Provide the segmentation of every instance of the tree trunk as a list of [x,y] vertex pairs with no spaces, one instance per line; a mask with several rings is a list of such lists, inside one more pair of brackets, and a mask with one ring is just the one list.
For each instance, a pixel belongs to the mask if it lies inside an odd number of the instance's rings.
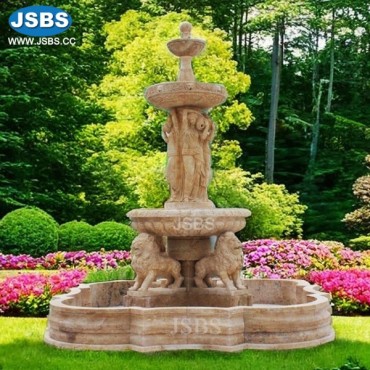
[[234,12],[232,30],[232,37],[233,49],[234,57],[237,62],[239,62],[238,47],[238,9],[237,4],[233,3],[234,8]]
[[319,84],[318,97],[317,95],[316,105],[314,108],[316,112],[316,117],[312,129],[312,137],[310,151],[310,155],[308,167],[306,177],[306,181],[311,182],[313,177],[315,164],[316,164],[316,160],[318,149],[320,126],[321,113],[320,109],[321,101],[323,90],[323,85],[329,82],[325,79],[321,79]]
[[271,98],[270,107],[269,125],[268,128],[267,146],[266,155],[266,164],[265,175],[267,183],[274,183],[275,148],[276,126],[277,115],[278,113],[278,107],[280,84],[281,62],[281,51],[283,47],[282,45],[279,45],[280,37],[282,33],[282,28],[279,21],[275,31],[273,43],[272,64]]
[[330,69],[329,82],[327,100],[327,104],[325,109],[326,113],[331,111],[331,105],[333,97],[333,91],[334,69],[334,62],[335,64],[334,56],[334,52],[335,46],[334,42],[335,28],[335,10],[333,7],[332,12],[331,34],[330,39]]
[[312,78],[311,82],[312,88],[312,111],[314,112],[317,102],[317,97],[318,91],[317,93],[318,77],[318,52],[319,36],[319,32],[316,28],[314,36],[314,43],[312,59]]

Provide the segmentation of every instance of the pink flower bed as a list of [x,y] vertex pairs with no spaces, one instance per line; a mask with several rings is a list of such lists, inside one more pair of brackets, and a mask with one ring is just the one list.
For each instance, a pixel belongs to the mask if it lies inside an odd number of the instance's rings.
[[80,268],[99,269],[114,268],[125,265],[131,261],[131,254],[127,251],[113,251],[107,252],[103,251],[88,253],[84,251],[50,253],[45,256],[37,258],[26,255],[10,255],[0,254],[0,270],[30,270],[39,269],[50,270],[73,268]]
[[331,242],[327,244],[321,243],[317,241],[295,240],[279,240],[263,239],[250,241],[243,243],[244,261],[245,275],[249,277],[276,278],[305,278],[310,271],[321,271],[327,269],[338,269],[359,267],[364,266],[368,258],[363,254],[344,247],[340,244]]
[[50,300],[54,295],[68,292],[73,287],[77,286],[82,282],[86,275],[86,271],[82,270],[61,270],[58,274],[48,275],[33,273],[26,273],[13,277],[9,277],[0,282],[0,313],[28,316],[44,316],[48,313]]
[[[285,278],[304,279],[322,286],[323,290],[332,293],[335,312],[344,314],[369,312],[370,288],[370,251],[360,252],[345,248],[341,243],[298,240],[275,240],[265,239],[250,241],[243,243],[244,260],[244,273],[246,277],[271,278]],[[131,262],[131,253],[126,251],[112,251],[108,252],[102,251],[89,253],[84,251],[52,253],[40,258],[34,258],[28,255],[21,255],[17,256],[0,254],[0,270],[35,270],[39,269],[54,270],[62,269],[59,273],[49,276],[38,274],[25,274],[10,278],[0,283],[0,313],[18,315],[41,316],[47,314],[50,300],[53,295],[65,292],[82,282],[87,270],[110,269],[126,265]]]
[[309,275],[309,280],[313,283],[320,285],[324,291],[331,293],[334,306],[337,312],[345,314],[358,312],[361,313],[370,313],[370,270],[351,269],[349,270],[327,270],[319,272],[311,272]]

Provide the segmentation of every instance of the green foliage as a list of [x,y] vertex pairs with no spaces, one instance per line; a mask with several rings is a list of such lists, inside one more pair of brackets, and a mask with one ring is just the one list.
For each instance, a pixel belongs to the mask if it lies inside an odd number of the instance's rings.
[[85,222],[81,221],[70,221],[59,226],[58,232],[59,236],[58,245],[58,250],[64,251],[68,251],[89,250],[91,243],[94,239],[93,235],[94,231],[93,227],[89,224]]
[[131,280],[135,279],[135,273],[130,264],[125,266],[114,269],[110,269],[91,271],[89,272],[83,282],[86,283],[93,283],[109,281],[120,280]]
[[94,226],[94,240],[90,246],[89,250],[98,250],[103,248],[106,250],[129,250],[133,239],[138,235],[130,226],[116,222],[112,221],[106,221],[98,224]]
[[10,212],[4,216],[0,222],[0,251],[7,254],[29,254],[32,256],[40,256],[57,250],[58,242],[58,225],[52,217],[42,210],[37,208],[26,207]]
[[355,199],[351,193],[352,185],[355,179],[364,174],[363,159],[367,155],[370,144],[369,128],[364,124],[337,115],[326,114],[323,118],[317,159],[313,173],[312,183],[303,182],[301,186],[302,199],[309,207],[305,220],[305,234],[311,238],[318,237],[317,233],[329,233],[333,235],[329,238],[337,238],[334,233],[340,233],[339,240],[345,241],[356,235],[350,234],[342,221],[343,215],[350,211]]
[[[81,195],[82,177],[88,178],[88,174],[82,174],[81,168],[86,156],[85,146],[78,141],[78,132],[84,125],[98,121],[103,123],[107,116],[103,109],[89,99],[86,92],[89,85],[98,80],[104,68],[105,56],[103,46],[90,45],[100,37],[94,26],[100,21],[94,16],[97,12],[89,0],[83,0],[77,3],[69,0],[62,0],[57,4],[72,15],[73,25],[64,37],[75,37],[77,46],[37,46],[17,47],[8,45],[8,37],[20,36],[9,27],[5,27],[0,37],[0,82],[3,87],[0,96],[0,216],[13,209],[26,205],[34,205],[46,210],[60,221],[77,217],[84,205]],[[0,23],[5,25],[10,14],[21,7],[35,4],[28,0],[21,1],[11,0],[1,4]],[[49,0],[45,0],[44,5],[56,5]]]
[[210,186],[210,197],[218,207],[232,207],[247,208],[251,210],[252,215],[247,221],[246,227],[241,231],[240,235],[243,240],[249,239],[266,238],[273,237],[277,238],[290,237],[300,237],[302,234],[302,221],[301,217],[307,207],[299,203],[299,199],[297,194],[289,194],[284,185],[266,184],[257,182],[263,175],[251,175],[237,167],[229,170],[221,170],[215,171],[214,178]]
[[361,250],[359,251],[366,250],[370,250],[370,235],[364,236],[366,235],[362,235],[349,241],[349,245],[352,249],[357,250]]
[[268,184],[264,183],[256,186],[251,193],[251,203],[250,208],[254,217],[252,216],[250,222],[247,221],[246,227],[241,234],[248,238],[259,238],[272,237],[281,238],[302,237],[302,228],[303,222],[301,218],[307,208],[306,206],[299,203],[299,196],[295,193],[290,194],[284,185]]

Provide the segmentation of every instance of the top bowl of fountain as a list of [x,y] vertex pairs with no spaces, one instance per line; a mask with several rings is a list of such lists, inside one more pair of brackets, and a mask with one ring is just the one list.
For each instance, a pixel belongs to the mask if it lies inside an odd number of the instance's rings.
[[167,46],[171,53],[180,58],[180,70],[177,82],[166,82],[153,85],[147,88],[145,92],[145,97],[147,101],[156,107],[168,111],[172,109],[185,106],[207,110],[223,103],[227,97],[227,93],[225,88],[222,84],[207,83],[203,83],[196,81],[192,68],[191,63],[192,58],[200,54],[205,46],[205,41],[201,39],[195,39],[191,38],[191,31],[192,27],[189,22],[182,22],[180,26],[181,38],[169,41]]
[[188,22],[182,22],[180,25],[181,38],[179,39],[172,40],[167,43],[167,46],[171,53],[178,57],[193,57],[199,55],[203,50],[205,46],[205,41],[201,39],[191,39],[191,33],[192,25]]

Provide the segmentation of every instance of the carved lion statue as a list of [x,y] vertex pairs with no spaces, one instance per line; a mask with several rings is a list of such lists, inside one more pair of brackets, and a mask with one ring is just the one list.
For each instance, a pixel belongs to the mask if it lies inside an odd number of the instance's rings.
[[215,252],[211,255],[203,258],[195,264],[195,276],[194,280],[197,287],[204,288],[211,286],[210,277],[219,276],[229,291],[245,288],[240,279],[240,274],[243,264],[243,255],[241,247],[241,243],[235,235],[231,232],[225,232],[218,237],[215,247]]
[[151,234],[141,233],[134,240],[131,247],[132,259],[132,266],[136,273],[136,277],[134,285],[129,289],[133,291],[137,290],[141,291],[145,291],[149,288],[153,281],[159,277],[163,277],[167,278],[168,283],[173,282],[168,288],[177,288],[181,286],[183,279],[182,275],[180,274],[181,266],[179,262],[165,254],[165,249],[162,238]]

